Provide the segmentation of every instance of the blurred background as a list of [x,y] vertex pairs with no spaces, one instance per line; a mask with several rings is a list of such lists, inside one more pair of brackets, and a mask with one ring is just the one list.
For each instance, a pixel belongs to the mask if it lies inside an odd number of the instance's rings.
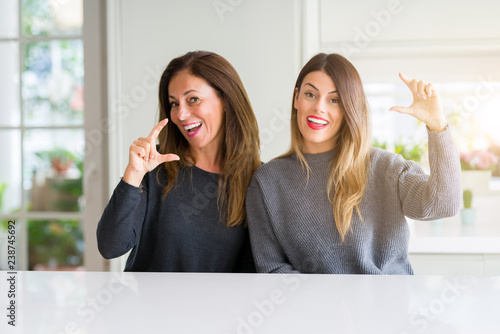
[[500,275],[500,19],[500,2],[494,0],[460,1],[360,0],[347,1],[331,0],[200,0],[183,2],[172,0],[1,0],[0,5],[0,143],[0,269],[7,269],[6,245],[8,220],[16,222],[17,270],[122,270],[125,257],[108,262],[97,251],[95,233],[98,220],[127,163],[128,147],[137,137],[146,135],[157,122],[157,91],[160,74],[171,59],[192,50],[209,50],[220,54],[231,62],[242,78],[259,121],[262,159],[267,161],[284,152],[290,143],[289,116],[293,89],[297,74],[310,57],[319,52],[343,54],[356,66],[364,83],[372,114],[373,144],[415,160],[428,170],[426,128],[413,118],[388,111],[393,105],[410,105],[411,96],[398,77],[398,73],[434,83],[441,95],[449,125],[461,154],[464,190],[471,190],[477,220],[471,225],[464,224],[459,216],[436,222],[410,222],[412,233],[410,251],[417,274],[443,274]]

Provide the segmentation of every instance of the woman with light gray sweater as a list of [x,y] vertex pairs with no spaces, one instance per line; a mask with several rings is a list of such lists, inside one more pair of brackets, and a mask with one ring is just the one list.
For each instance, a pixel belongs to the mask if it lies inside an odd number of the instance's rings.
[[291,118],[292,143],[289,152],[258,168],[247,191],[246,210],[254,257],[258,272],[277,273],[383,274],[414,274],[408,256],[409,228],[405,217],[420,220],[432,220],[455,215],[460,207],[461,194],[459,157],[444,117],[439,96],[432,84],[400,77],[413,94],[413,104],[408,107],[394,106],[390,110],[412,115],[427,125],[430,169],[430,175],[426,174],[416,162],[404,160],[400,155],[371,147],[369,111],[361,80],[357,71],[348,60],[337,54],[318,54],[303,67],[295,86]]

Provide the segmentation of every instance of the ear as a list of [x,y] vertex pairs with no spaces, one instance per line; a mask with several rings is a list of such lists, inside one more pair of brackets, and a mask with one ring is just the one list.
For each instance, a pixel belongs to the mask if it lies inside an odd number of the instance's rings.
[[296,87],[294,91],[294,103],[293,107],[296,109],[299,109],[297,108],[298,100],[298,88]]

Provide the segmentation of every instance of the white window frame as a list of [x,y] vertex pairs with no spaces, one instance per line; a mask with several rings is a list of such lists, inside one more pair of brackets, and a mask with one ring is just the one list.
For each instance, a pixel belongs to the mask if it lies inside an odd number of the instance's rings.
[[[102,139],[92,143],[91,134],[99,132],[102,126],[106,109],[106,98],[107,92],[105,64],[106,37],[105,14],[105,3],[98,0],[84,0],[84,22],[82,34],[52,37],[36,36],[27,38],[22,35],[22,21],[21,0],[18,0],[18,36],[10,38],[0,38],[0,42],[17,42],[19,52],[18,59],[19,70],[18,79],[21,84],[23,64],[23,47],[26,42],[79,39],[83,41],[84,49],[84,95],[85,115],[84,124],[80,126],[26,126],[22,116],[19,126],[0,126],[0,130],[18,130],[20,134],[21,164],[20,168],[24,169],[24,159],[23,152],[25,131],[35,129],[53,130],[68,129],[84,129],[86,145],[84,161],[84,168],[83,185],[85,204],[81,212],[28,212],[25,207],[26,201],[25,196],[21,195],[21,211],[17,213],[8,213],[0,214],[0,220],[16,220],[17,230],[17,259],[16,268],[20,270],[28,270],[28,254],[27,221],[41,219],[78,219],[83,233],[84,243],[83,265],[86,270],[93,271],[100,271],[105,269],[106,263],[97,250],[96,233],[97,223],[107,201],[107,136],[105,131],[101,131]],[[23,103],[20,83],[18,95],[20,111],[23,114]],[[22,188],[23,178],[18,186]]]

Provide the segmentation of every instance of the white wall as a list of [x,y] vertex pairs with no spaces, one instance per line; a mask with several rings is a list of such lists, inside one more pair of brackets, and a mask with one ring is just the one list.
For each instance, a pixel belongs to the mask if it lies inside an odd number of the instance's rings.
[[220,54],[230,61],[239,73],[250,97],[260,126],[262,145],[262,160],[267,161],[287,149],[289,142],[289,113],[292,90],[298,71],[308,58],[318,52],[337,52],[346,55],[357,67],[364,82],[396,82],[398,71],[430,81],[479,81],[483,78],[500,82],[500,2],[493,0],[462,1],[442,0],[438,2],[430,0],[354,0],[349,2],[334,0],[252,0],[195,0],[191,1],[159,0],[109,0],[108,13],[110,84],[110,112],[119,126],[111,136],[112,157],[110,187],[116,183],[126,164],[128,146],[138,137],[148,134],[157,119],[157,86],[160,74],[171,59],[191,50],[209,50]]
[[309,57],[318,52],[338,52],[347,56],[356,66],[365,82],[398,81],[398,71],[430,81],[480,81],[482,77],[492,81],[500,81],[500,2],[493,0],[460,1],[448,0],[435,1],[429,0],[354,0],[349,2],[334,0],[252,0],[197,0],[193,1],[157,0],[116,0],[108,2],[108,20],[110,83],[110,118],[118,125],[116,131],[111,132],[111,187],[116,183],[126,164],[128,145],[138,137],[148,134],[157,119],[157,86],[160,73],[171,59],[191,50],[209,50],[220,54],[229,60],[240,74],[253,105],[260,126],[262,145],[262,160],[266,161],[282,153],[289,145],[289,111],[293,85],[300,67]]
[[[237,70],[247,91],[259,124],[261,143],[261,160],[267,161],[285,151],[289,145],[289,117],[294,83],[300,67],[300,0],[267,0],[244,1],[240,0],[197,0],[193,1],[163,0],[115,0],[108,2],[108,31],[109,117],[111,128],[109,136],[110,170],[109,188],[111,194],[127,164],[129,145],[140,136],[147,136],[158,120],[158,86],[160,75],[170,60],[189,51],[204,50],[215,52],[226,58]],[[122,256],[121,261],[111,263],[112,270],[120,270],[124,265]]]
[[116,50],[110,54],[110,65],[114,70],[110,79],[115,88],[111,98],[112,112],[118,112],[121,125],[120,134],[115,133],[115,139],[121,142],[120,152],[113,152],[119,161],[112,169],[112,173],[119,173],[110,179],[111,185],[115,184],[126,166],[128,147],[137,137],[146,136],[157,121],[157,89],[160,75],[171,59],[193,50],[209,50],[222,55],[236,68],[245,86],[259,123],[262,145],[262,159],[266,161],[284,152],[289,145],[289,115],[294,81],[299,67],[300,33],[299,1],[281,0],[270,1],[200,0],[195,1],[155,0],[123,0],[114,2],[110,9],[110,15],[114,17],[111,46]]
[[[472,1],[458,0],[368,0],[353,0],[346,2],[331,0],[318,0],[317,20],[309,20],[317,23],[307,29],[318,33],[309,35],[317,39],[309,44],[315,46],[304,52],[310,55],[319,52],[340,53],[350,59],[358,70],[364,83],[399,82],[398,72],[403,72],[408,76],[431,82],[468,82],[477,83],[474,95],[482,104],[500,93],[498,86],[484,85],[483,82],[500,82],[500,2],[495,0],[478,0]],[[450,252],[446,254],[429,253],[425,254],[410,254],[416,274],[453,275],[494,275],[498,273],[498,255],[484,254],[454,254]],[[490,228],[495,232],[500,221],[495,212],[500,197],[482,198],[476,196],[475,205],[480,208],[481,218],[476,223],[475,229]],[[445,229],[442,236],[451,236],[450,229]],[[448,224],[453,227],[460,223],[457,217],[447,219],[456,221],[456,225]],[[429,224],[427,221],[418,224]],[[498,237],[495,233],[490,237]]]
[[331,0],[195,0],[191,1],[161,0],[109,0],[108,5],[108,58],[110,89],[110,122],[117,126],[110,133],[110,190],[114,188],[126,165],[128,147],[137,137],[147,135],[157,120],[157,87],[159,76],[169,60],[188,51],[204,49],[218,53],[230,61],[239,73],[247,90],[259,123],[262,145],[262,160],[266,161],[284,152],[289,144],[289,113],[293,84],[302,65],[317,52],[336,52],[346,55],[357,68],[364,82],[398,82],[397,71],[433,82],[469,81],[478,82],[483,78],[500,83],[500,1],[494,0],[457,1],[453,0],[353,0],[349,1]]
[[398,81],[397,72],[402,71],[410,76],[417,76],[428,81],[479,81],[481,77],[491,77],[493,81],[500,81],[500,2],[495,0],[458,1],[454,0],[418,0],[354,0],[347,2],[328,0],[320,0],[317,23],[319,32],[317,36],[318,49],[310,52],[334,52],[341,53],[348,57],[357,68],[364,82]]

